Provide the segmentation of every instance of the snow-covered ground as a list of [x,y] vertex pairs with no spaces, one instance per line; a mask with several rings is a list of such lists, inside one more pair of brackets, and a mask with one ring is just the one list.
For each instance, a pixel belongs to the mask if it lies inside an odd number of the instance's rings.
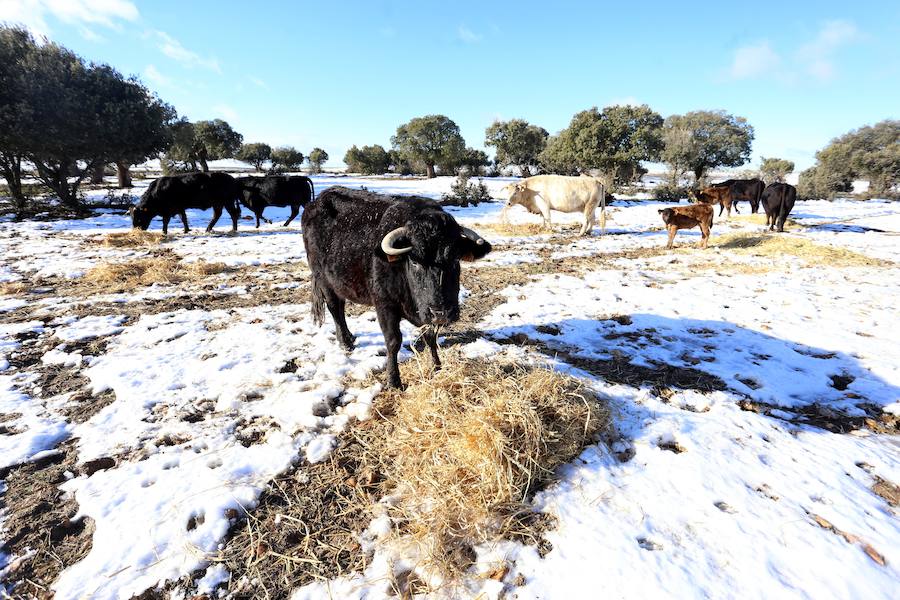
[[[479,230],[498,247],[485,260],[463,269],[463,287],[470,269],[532,269],[522,284],[494,290],[502,302],[483,316],[471,353],[516,352],[526,360],[549,360],[558,368],[583,378],[612,404],[617,442],[592,446],[560,472],[560,481],[534,498],[534,509],[557,516],[557,527],[546,535],[553,549],[542,559],[534,547],[502,541],[478,548],[478,561],[464,589],[474,597],[563,598],[602,594],[615,597],[703,597],[896,598],[900,576],[900,523],[896,508],[871,490],[875,481],[900,482],[900,438],[864,422],[889,423],[900,411],[900,350],[895,335],[900,268],[889,261],[865,266],[811,266],[798,256],[777,257],[716,247],[697,251],[698,231],[680,232],[675,252],[648,251],[666,244],[655,202],[619,202],[610,207],[605,234],[573,239],[569,232],[496,236],[491,226],[540,222],[540,217],[497,203],[450,210],[461,223]],[[383,367],[383,340],[371,309],[348,318],[358,346],[349,356],[338,349],[330,321],[320,329],[312,324],[299,219],[283,229],[289,209],[269,208],[270,226],[241,221],[238,236],[223,219],[211,235],[203,232],[210,213],[189,210],[190,234],[177,227],[159,248],[109,248],[96,243],[105,234],[130,229],[128,216],[112,212],[85,220],[0,224],[0,283],[9,287],[0,305],[0,468],[45,459],[66,440],[76,440],[77,464],[60,487],[95,524],[90,551],[53,582],[56,598],[125,598],[206,568],[202,586],[179,593],[210,591],[230,576],[220,565],[210,566],[235,518],[252,510],[263,487],[292,464],[323,460],[349,422],[366,417],[379,387],[362,385],[367,375]],[[900,203],[835,201],[798,203],[792,216],[799,224],[783,234],[893,262],[900,247]],[[232,269],[197,283],[146,286],[121,294],[86,295],[73,291],[84,272],[99,264],[132,260],[162,249],[188,261],[221,261]],[[376,542],[368,571],[295,590],[296,598],[389,596],[389,571],[404,560],[395,547]],[[682,381],[663,390],[618,379],[599,367],[614,361],[651,370],[666,364],[722,383],[714,391]],[[317,192],[336,184],[384,192],[439,197],[452,181],[321,176],[314,178]],[[764,230],[746,220],[715,220],[712,242],[718,234]],[[0,579],[14,581],[17,556],[0,556]],[[503,581],[478,576],[499,564],[510,565]],[[578,216],[553,214],[554,222],[573,228]],[[531,340],[525,349],[496,345],[511,338]],[[494,194],[510,180],[485,179]],[[85,410],[85,398],[112,398]],[[0,509],[0,540],[10,524]]]

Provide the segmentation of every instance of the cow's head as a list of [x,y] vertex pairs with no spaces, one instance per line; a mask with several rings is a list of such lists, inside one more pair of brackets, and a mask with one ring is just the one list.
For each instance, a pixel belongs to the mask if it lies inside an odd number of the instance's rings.
[[664,224],[668,225],[675,213],[675,210],[671,208],[667,208],[665,209],[659,209],[658,212],[662,217]]
[[509,194],[505,210],[514,205],[520,205],[530,212],[534,213],[538,213],[534,198],[538,193],[528,188],[526,182],[520,181],[508,185],[504,188]]
[[388,232],[381,241],[381,249],[396,269],[403,269],[414,304],[415,313],[422,323],[444,325],[459,319],[459,296],[460,260],[470,261],[483,257],[491,250],[491,245],[471,229],[459,226],[450,215],[440,212],[411,220],[405,225]]
[[132,222],[133,228],[138,228],[144,230],[148,229],[154,215],[152,213],[148,207],[142,205],[132,206],[129,211],[132,217]]

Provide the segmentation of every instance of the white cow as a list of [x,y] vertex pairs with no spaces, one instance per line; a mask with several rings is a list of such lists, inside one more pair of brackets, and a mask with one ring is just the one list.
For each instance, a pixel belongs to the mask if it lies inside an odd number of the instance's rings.
[[554,210],[567,213],[580,212],[585,216],[579,235],[588,235],[593,228],[597,206],[602,203],[602,209],[605,217],[606,196],[604,186],[598,179],[591,177],[574,177],[554,175],[540,175],[523,179],[502,188],[510,195],[505,210],[514,205],[521,205],[530,212],[542,215],[545,227],[549,227],[551,223],[550,211]]

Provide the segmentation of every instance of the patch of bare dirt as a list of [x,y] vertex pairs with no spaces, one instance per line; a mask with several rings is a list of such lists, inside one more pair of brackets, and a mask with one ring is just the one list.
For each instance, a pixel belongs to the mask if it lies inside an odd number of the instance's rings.
[[816,404],[788,408],[744,398],[738,403],[742,410],[753,412],[799,425],[809,425],[838,434],[843,434],[858,430],[865,429],[874,433],[894,435],[900,434],[900,417],[883,412],[880,407],[869,403],[862,403],[855,405],[864,411],[865,415],[850,415],[827,406]]
[[896,508],[896,507],[900,506],[900,486],[895,484],[876,475],[874,476],[875,482],[872,486],[872,491],[886,501],[891,506]]
[[508,343],[529,346],[548,356],[555,357],[577,368],[614,383],[628,385],[632,387],[652,386],[656,388],[675,388],[705,392],[728,390],[726,383],[718,377],[697,369],[653,362],[651,367],[632,364],[629,357],[621,354],[607,360],[583,357],[576,354],[574,349],[558,344],[551,345],[529,337],[524,334],[517,334],[511,338],[497,339],[497,343]]
[[71,440],[59,445],[58,454],[47,459],[6,469],[0,475],[6,481],[7,489],[0,500],[8,514],[4,524],[6,530],[0,552],[12,556],[6,577],[13,598],[35,598],[41,600],[51,600],[53,596],[50,586],[62,570],[82,559],[91,549],[94,524],[90,518],[74,520],[78,508],[74,498],[66,499],[57,486],[65,481],[65,470],[77,472],[75,442]]

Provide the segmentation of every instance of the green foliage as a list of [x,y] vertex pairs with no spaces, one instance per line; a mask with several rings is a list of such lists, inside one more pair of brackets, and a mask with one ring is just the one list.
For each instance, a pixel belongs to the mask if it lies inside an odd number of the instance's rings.
[[455,206],[466,207],[471,204],[476,206],[482,202],[493,202],[488,190],[481,179],[476,183],[469,183],[470,177],[468,174],[460,174],[451,186],[451,189],[449,193],[442,194],[441,204],[447,206]]
[[396,135],[391,138],[392,145],[404,161],[414,167],[417,163],[423,165],[428,178],[435,177],[435,166],[439,164],[451,168],[460,164],[465,152],[465,143],[455,122],[443,115],[428,115],[428,116],[416,118],[398,127]]
[[484,151],[472,148],[466,148],[460,163],[461,167],[465,168],[469,176],[476,175],[481,175],[486,167],[490,166],[491,162],[488,156]]
[[745,163],[749,160],[754,131],[751,125],[742,117],[736,117],[721,111],[695,111],[682,115],[672,115],[664,122],[662,135],[664,144],[661,159],[672,168],[673,180],[678,180],[685,172],[692,172],[698,182],[703,179],[708,170],[721,166],[736,167]]
[[547,145],[548,133],[545,129],[531,124],[521,119],[513,119],[509,121],[496,121],[485,130],[485,145],[496,148],[496,158],[499,168],[517,166],[521,168],[523,176],[527,177],[540,166],[539,157]]
[[767,183],[780,182],[784,182],[786,176],[794,171],[795,165],[793,162],[785,159],[763,157],[761,161],[760,172],[763,179]]
[[647,106],[620,106],[616,105],[599,111],[596,107],[576,114],[568,127],[550,140],[541,156],[541,162],[548,171],[566,174],[599,170],[608,183],[619,182],[624,173],[629,181],[640,167],[640,161],[658,161],[662,147],[661,128],[663,122],[662,117]]
[[208,171],[207,161],[233,158],[240,149],[243,141],[243,136],[235,131],[226,121],[219,119],[208,121],[200,121],[194,124],[194,133],[195,147],[198,159],[204,172]]
[[291,146],[284,146],[273,149],[270,156],[271,162],[271,172],[275,173],[299,171],[305,159],[304,155]]
[[235,156],[238,160],[252,164],[257,171],[262,171],[262,166],[264,162],[270,160],[272,152],[272,148],[268,145],[264,143],[251,143],[242,145],[240,149]]
[[850,132],[833,140],[816,154],[817,163],[815,174],[807,177],[813,190],[818,194],[826,191],[829,196],[835,192],[848,191],[854,179],[864,179],[869,181],[871,194],[885,194],[900,183],[900,120],[885,120],[873,126],[866,126]]
[[0,27],[0,79],[3,83],[0,101],[0,162],[5,174],[15,180],[17,175],[10,171],[22,168],[9,159],[26,159],[34,165],[38,179],[58,196],[61,202],[71,208],[79,208],[78,187],[97,165],[114,162],[126,165],[141,161],[163,149],[170,141],[170,125],[175,117],[174,109],[161,101],[135,79],[127,79],[108,65],[89,64],[72,52],[51,42],[39,44],[24,30]]
[[395,149],[391,149],[388,153],[390,168],[395,174],[404,175],[410,175],[416,172],[415,165],[409,160],[399,151]]
[[322,173],[322,166],[330,158],[326,151],[320,148],[316,147],[310,153],[307,159],[309,163],[311,173]]
[[691,190],[689,186],[680,185],[670,182],[666,182],[653,187],[652,194],[654,199],[662,201],[678,202],[683,199],[688,198]]
[[234,131],[226,121],[219,119],[209,121],[202,121],[191,123],[185,120],[181,120],[174,125],[172,130],[173,142],[166,153],[170,160],[183,162],[190,165],[194,171],[198,162],[203,172],[208,172],[208,161],[234,157],[240,151],[243,139],[242,135]]
[[369,175],[376,174],[382,174],[387,172],[391,163],[390,154],[381,146],[376,144],[371,146],[363,146],[361,149],[354,145],[346,152],[343,160],[347,164],[349,172],[360,173]]
[[848,193],[852,191],[852,176],[845,170],[835,170],[821,164],[811,167],[800,173],[797,189],[799,199],[832,199],[839,193]]

